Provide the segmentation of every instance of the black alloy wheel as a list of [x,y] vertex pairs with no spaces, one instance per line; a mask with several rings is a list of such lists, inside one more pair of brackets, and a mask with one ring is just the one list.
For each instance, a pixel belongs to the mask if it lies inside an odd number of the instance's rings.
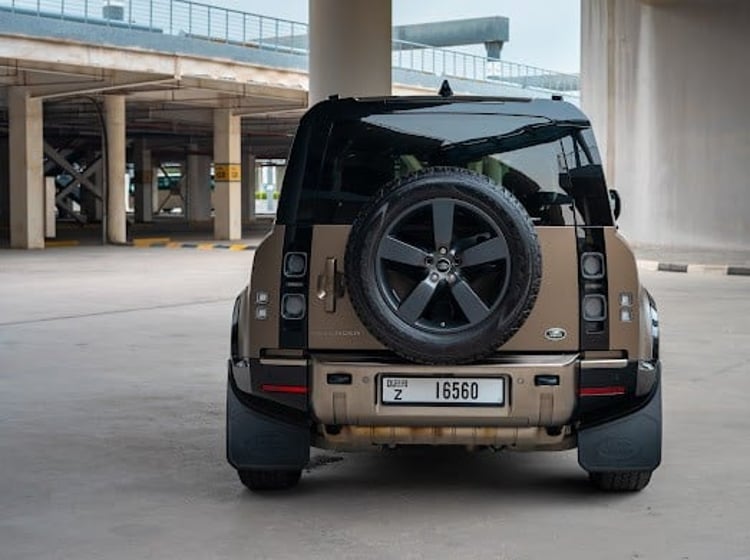
[[420,363],[465,363],[485,357],[516,332],[533,307],[541,280],[541,254],[534,227],[526,211],[510,192],[485,177],[460,168],[435,167],[412,174],[386,186],[362,211],[353,224],[347,247],[345,267],[347,285],[353,307],[368,330],[390,349],[404,357]]
[[407,324],[427,331],[439,333],[471,327],[484,321],[501,300],[507,289],[511,272],[508,245],[501,229],[481,208],[474,204],[450,198],[435,198],[412,206],[396,217],[379,242],[377,252],[377,283],[381,293],[396,314]]

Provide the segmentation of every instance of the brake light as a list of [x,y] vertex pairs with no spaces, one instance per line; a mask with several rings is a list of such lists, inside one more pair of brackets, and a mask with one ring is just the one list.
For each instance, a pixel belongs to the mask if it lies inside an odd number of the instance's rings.
[[581,387],[579,390],[579,396],[613,396],[624,395],[627,389],[623,386],[606,386],[604,387]]
[[266,384],[261,384],[261,390],[265,392],[274,393],[299,394],[308,394],[308,389],[306,386],[288,385]]

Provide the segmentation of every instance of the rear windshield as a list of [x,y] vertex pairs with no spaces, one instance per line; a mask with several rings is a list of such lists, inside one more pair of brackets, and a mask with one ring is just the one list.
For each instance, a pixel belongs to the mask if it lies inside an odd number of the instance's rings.
[[350,224],[364,204],[386,184],[419,170],[435,166],[451,166],[469,169],[510,190],[521,202],[537,225],[611,225],[612,218],[598,152],[589,125],[584,121],[557,121],[525,115],[509,115],[444,112],[421,110],[377,114],[337,121],[332,125],[321,157],[307,163],[309,175],[317,177],[315,181],[305,180],[297,202],[299,219],[316,223],[335,224]]

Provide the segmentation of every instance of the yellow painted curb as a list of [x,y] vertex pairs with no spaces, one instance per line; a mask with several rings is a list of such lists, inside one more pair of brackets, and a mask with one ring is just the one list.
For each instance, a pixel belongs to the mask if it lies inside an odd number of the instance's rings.
[[81,243],[77,240],[45,240],[45,247],[53,248],[60,247],[72,247],[77,246]]
[[170,242],[170,237],[155,237],[153,238],[137,238],[133,239],[133,246],[138,247],[148,247],[152,246],[156,244],[166,244]]

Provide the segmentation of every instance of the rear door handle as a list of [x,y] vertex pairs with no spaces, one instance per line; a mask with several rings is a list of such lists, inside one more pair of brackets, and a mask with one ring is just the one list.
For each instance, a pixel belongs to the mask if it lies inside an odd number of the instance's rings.
[[337,297],[343,296],[343,279],[341,274],[337,272],[337,259],[329,256],[326,260],[323,274],[318,276],[317,285],[318,291],[317,295],[320,300],[324,301],[324,310],[328,313],[335,313]]

